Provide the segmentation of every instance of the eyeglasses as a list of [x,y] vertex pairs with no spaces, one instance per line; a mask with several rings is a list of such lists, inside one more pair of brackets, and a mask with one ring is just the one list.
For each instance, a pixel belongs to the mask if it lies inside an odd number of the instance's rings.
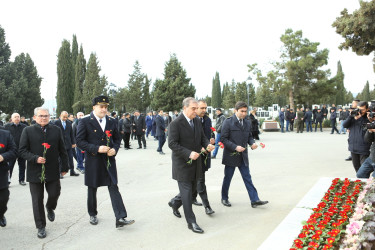
[[36,117],[43,118],[48,118],[50,116],[48,115],[39,115]]

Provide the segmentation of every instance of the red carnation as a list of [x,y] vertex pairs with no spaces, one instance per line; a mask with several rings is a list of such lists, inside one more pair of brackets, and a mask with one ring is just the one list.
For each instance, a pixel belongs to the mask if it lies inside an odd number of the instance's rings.
[[52,146],[47,143],[42,143],[43,146],[47,149],[48,149]]
[[211,132],[215,132],[217,130],[213,127],[209,128],[213,131]]
[[5,145],[4,144],[0,144],[0,148],[5,148]]

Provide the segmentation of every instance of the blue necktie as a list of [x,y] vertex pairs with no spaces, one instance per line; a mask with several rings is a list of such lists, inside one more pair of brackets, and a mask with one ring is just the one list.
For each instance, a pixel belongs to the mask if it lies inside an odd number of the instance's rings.
[[63,127],[65,131],[66,125],[65,121],[64,120],[63,123]]
[[194,125],[193,120],[189,120],[191,121],[189,122],[191,127],[193,128],[191,129],[194,129]]

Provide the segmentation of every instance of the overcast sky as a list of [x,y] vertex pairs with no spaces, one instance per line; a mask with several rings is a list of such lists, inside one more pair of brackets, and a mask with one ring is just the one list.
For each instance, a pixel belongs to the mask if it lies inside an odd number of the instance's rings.
[[359,0],[322,0],[308,1],[304,0],[234,1],[175,1],[152,1],[56,1],[21,0],[16,1],[3,1],[1,5],[0,25],[6,30],[6,40],[12,49],[12,59],[22,52],[29,53],[43,79],[42,86],[42,97],[47,100],[54,99],[56,94],[57,72],[56,67],[57,55],[63,39],[72,40],[72,35],[77,34],[78,43],[82,44],[87,61],[91,52],[95,52],[98,56],[102,74],[106,75],[109,81],[122,88],[127,84],[128,76],[132,71],[135,60],[139,60],[143,72],[148,74],[153,80],[163,77],[164,64],[169,59],[171,52],[176,54],[196,88],[199,98],[211,93],[212,80],[217,70],[220,74],[221,83],[246,80],[248,76],[247,64],[257,63],[264,72],[270,69],[270,62],[279,60],[281,44],[280,37],[287,28],[303,31],[303,35],[311,41],[320,43],[320,49],[329,48],[329,66],[332,76],[336,75],[337,61],[341,60],[345,77],[345,87],[355,93],[360,92],[368,79],[372,89],[374,84],[374,73],[372,69],[372,56],[358,56],[350,51],[339,51],[338,46],[343,40],[331,26],[342,10],[346,8],[351,12],[359,7]]

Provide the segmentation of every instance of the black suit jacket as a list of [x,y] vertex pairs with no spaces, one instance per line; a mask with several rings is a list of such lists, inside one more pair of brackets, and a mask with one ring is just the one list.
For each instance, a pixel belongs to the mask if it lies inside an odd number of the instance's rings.
[[68,172],[69,168],[68,163],[68,158],[61,129],[56,126],[51,124],[47,124],[45,134],[38,123],[25,128],[22,133],[20,141],[19,150],[20,157],[27,160],[27,182],[37,183],[41,181],[40,179],[42,170],[42,164],[38,164],[37,161],[38,157],[43,157],[44,147],[41,145],[46,142],[52,146],[47,150],[46,155],[45,172],[46,182],[54,181],[60,179],[60,175],[58,158],[61,157],[61,172]]
[[135,130],[135,134],[138,135],[143,135],[145,132],[146,128],[145,117],[141,115],[140,115],[137,120],[137,117],[134,117],[134,121],[135,127],[134,125],[133,130]]
[[194,131],[191,127],[184,115],[182,114],[172,121],[169,127],[168,144],[169,147],[172,151],[172,178],[178,181],[182,181],[187,182],[197,180],[202,173],[202,165],[201,156],[190,164],[186,163],[190,160],[189,157],[192,151],[199,153],[201,152],[202,147],[207,148],[209,141],[206,137],[203,131],[201,121],[197,118],[193,118],[194,124]]
[[65,144],[65,149],[67,149],[67,150],[72,148],[72,145],[76,144],[75,135],[74,137],[73,131],[72,124],[68,119],[66,122],[66,127],[64,130],[62,123],[62,122],[59,118],[54,124],[61,129],[63,136]]
[[[85,185],[90,187],[109,186],[112,180],[112,184],[117,184],[117,173],[115,156],[109,157],[111,165],[107,171],[107,161],[108,157],[107,154],[99,153],[98,152],[99,147],[103,145],[107,146],[107,138],[105,133],[102,129],[92,112],[90,115],[81,119],[78,125],[77,134],[77,144],[80,149],[85,151]],[[106,124],[105,131],[109,130],[112,135],[110,139],[109,147],[114,148],[118,152],[120,146],[121,138],[118,129],[118,122],[113,118],[106,116]]]
[[8,181],[8,173],[9,169],[8,162],[16,159],[17,157],[17,148],[12,136],[9,131],[4,130],[0,128],[0,144],[4,144],[4,147],[0,147],[0,154],[4,159],[0,164],[0,189],[3,189],[8,187],[9,186]]
[[[229,166],[240,166],[243,160],[246,166],[250,165],[249,164],[248,157],[248,145],[251,145],[255,143],[255,141],[252,136],[251,128],[251,124],[249,120],[245,119],[243,121],[243,126],[241,126],[235,114],[233,116],[226,119],[223,124],[221,134],[221,140],[224,145],[224,150],[222,164]],[[238,155],[230,156],[235,150],[237,146],[241,146],[247,149]]]
[[165,135],[165,129],[166,129],[164,121],[164,119],[159,115],[158,114],[155,118],[156,128],[156,132],[155,136],[161,136]]

